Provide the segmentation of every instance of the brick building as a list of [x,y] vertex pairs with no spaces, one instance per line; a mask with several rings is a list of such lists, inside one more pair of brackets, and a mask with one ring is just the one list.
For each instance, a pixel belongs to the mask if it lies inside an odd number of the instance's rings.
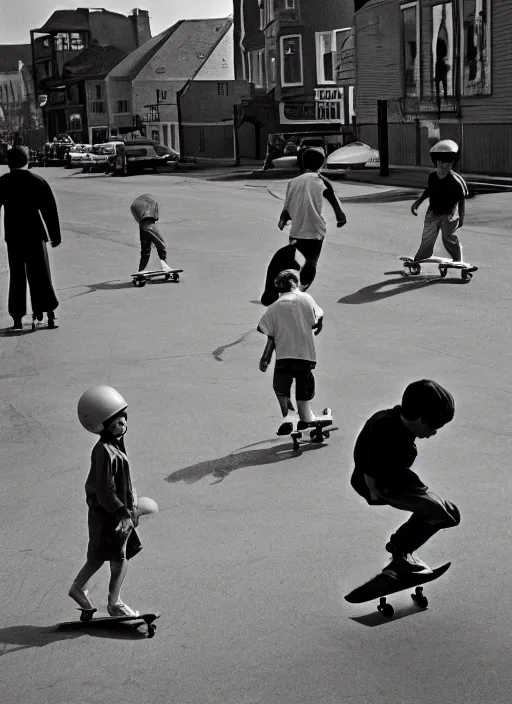
[[429,146],[440,138],[453,138],[462,146],[461,170],[475,173],[512,173],[512,80],[510,76],[510,61],[512,42],[512,4],[501,0],[416,0],[412,2],[401,0],[370,0],[356,15],[357,96],[356,105],[359,138],[373,146],[377,146],[377,99],[388,100],[390,162],[394,164],[429,165]]
[[52,139],[57,133],[67,133],[77,142],[95,143],[108,140],[110,136],[108,126],[108,113],[104,80],[109,71],[128,54],[150,39],[149,14],[144,10],[134,9],[131,15],[127,16],[102,9],[79,8],[75,10],[56,10],[42,27],[31,31],[32,59],[36,91],[43,106],[48,138]]
[[[350,132],[353,113],[353,99],[355,79],[353,25],[354,11],[354,0],[317,0],[313,3],[307,0],[234,0],[235,42],[235,75],[237,79],[246,79],[251,85],[251,96],[240,105],[240,126],[241,148],[254,152],[241,155],[262,158],[265,153],[268,133],[318,131]],[[248,147],[247,139],[252,133],[254,138],[252,147]]]

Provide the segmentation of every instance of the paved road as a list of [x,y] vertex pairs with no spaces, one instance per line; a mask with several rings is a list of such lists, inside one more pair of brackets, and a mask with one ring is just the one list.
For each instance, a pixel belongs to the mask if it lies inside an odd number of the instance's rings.
[[[308,446],[300,458],[291,456],[289,443],[273,435],[279,420],[269,375],[257,371],[264,340],[254,329],[262,310],[258,304],[266,263],[284,236],[275,228],[280,205],[263,184],[206,182],[181,176],[138,176],[128,179],[73,175],[63,170],[46,169],[59,201],[63,225],[63,245],[50,253],[61,304],[58,330],[0,337],[1,529],[0,631],[2,699],[6,704],[91,704],[122,699],[124,703],[187,704],[425,704],[503,704],[510,702],[510,506],[511,280],[510,194],[471,200],[464,235],[466,257],[481,266],[470,285],[461,285],[457,276],[401,279],[397,256],[414,252],[422,225],[409,214],[409,202],[347,203],[348,226],[330,231],[312,292],[327,314],[319,344],[317,411],[330,404],[340,428],[325,446]],[[342,595],[380,569],[386,560],[384,543],[401,518],[392,508],[366,506],[348,486],[353,442],[364,420],[376,409],[397,403],[406,383],[420,377],[432,377],[451,389],[458,405],[454,422],[432,439],[419,442],[418,471],[430,487],[458,504],[464,520],[459,528],[439,534],[420,554],[430,563],[455,562],[445,578],[425,589],[432,601],[427,612],[412,613],[406,593],[394,598],[398,619],[354,619],[372,614],[373,605],[349,606]],[[140,526],[145,550],[131,564],[123,595],[129,605],[163,612],[154,640],[142,640],[125,632],[54,632],[55,623],[75,617],[72,601],[65,594],[83,559],[87,540],[83,486],[94,439],[77,424],[76,401],[85,388],[99,382],[115,385],[129,401],[128,449],[138,493],[156,498],[162,511]],[[137,229],[128,210],[131,199],[148,190],[161,200],[161,228],[169,244],[169,262],[185,270],[181,283],[133,288],[128,277],[138,264]],[[0,327],[7,328],[5,252],[1,248]],[[101,606],[106,602],[107,568],[96,579],[91,597]]]

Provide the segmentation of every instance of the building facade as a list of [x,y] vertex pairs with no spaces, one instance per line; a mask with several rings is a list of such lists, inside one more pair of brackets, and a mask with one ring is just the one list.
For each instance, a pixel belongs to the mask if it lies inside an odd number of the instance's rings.
[[31,31],[32,59],[35,85],[40,104],[42,108],[49,140],[61,133],[67,133],[77,142],[94,143],[106,141],[110,138],[105,84],[104,80],[109,71],[127,55],[150,39],[149,14],[144,10],[134,9],[129,17],[102,9],[79,8],[75,10],[60,10],[53,13],[43,27]]
[[388,126],[390,163],[410,165],[430,165],[429,150],[432,143],[441,138],[452,138],[462,146],[461,169],[466,172],[503,174],[512,172],[512,81],[509,68],[512,44],[512,4],[498,0],[416,0],[410,3],[403,0],[370,0],[356,15],[357,94],[356,105],[359,138],[373,146],[377,146],[377,99],[388,100]]
[[20,143],[25,144],[34,149],[39,149],[44,138],[44,134],[41,110],[37,107],[31,69],[31,46],[27,45],[0,45],[0,141],[6,145],[10,143]]
[[[225,152],[225,127],[232,131],[233,101],[234,88],[222,88],[234,82],[233,55],[233,23],[229,17],[203,20],[181,20],[129,55],[110,72],[106,79],[110,128],[122,134],[142,134],[177,150],[184,156],[202,152],[206,156]],[[227,114],[231,124],[222,122]],[[209,102],[216,93],[214,103]],[[202,88],[204,96],[199,96]]]
[[235,70],[237,79],[244,79],[251,84],[251,97],[242,103],[240,110],[240,128],[247,130],[246,122],[251,122],[256,132],[255,157],[262,158],[265,153],[268,133],[311,131],[351,132],[354,113],[355,59],[353,27],[354,11],[354,0],[317,0],[313,3],[306,0],[234,0],[235,40]]

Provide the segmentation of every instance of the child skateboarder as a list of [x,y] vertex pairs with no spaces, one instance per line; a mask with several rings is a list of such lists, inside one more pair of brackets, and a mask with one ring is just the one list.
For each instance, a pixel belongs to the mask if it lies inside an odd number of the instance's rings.
[[[281,272],[276,278],[275,285],[281,292],[280,298],[268,307],[258,324],[258,331],[269,337],[259,367],[262,372],[266,372],[274,346],[276,350],[276,359],[273,382],[273,387],[284,419],[288,416],[291,403],[291,387],[294,380],[296,384],[296,399],[300,421],[307,423],[317,419],[309,405],[315,394],[315,382],[313,371],[316,365],[316,355],[313,334],[318,335],[322,329],[323,319],[323,312],[310,295],[299,290],[299,277],[296,270],[290,269]],[[286,435],[293,432],[293,423],[287,420],[279,428],[277,435]]]
[[394,578],[415,572],[432,573],[431,567],[412,554],[439,530],[460,524],[460,515],[456,505],[439,497],[428,489],[411,467],[417,456],[416,438],[429,438],[436,434],[437,430],[452,420],[454,415],[454,401],[452,395],[435,381],[423,379],[409,384],[404,392],[401,405],[375,413],[365,424],[357,439],[354,450],[355,467],[351,480],[352,487],[371,505],[389,505],[400,510],[412,512],[412,516],[391,537],[385,548],[392,556],[391,561],[383,572]]
[[124,436],[127,430],[126,400],[111,386],[96,386],[83,393],[78,404],[78,414],[80,422],[87,430],[100,436],[92,452],[90,471],[85,486],[88,510],[89,541],[86,562],[75,579],[69,591],[69,596],[75,600],[82,609],[95,609],[88,597],[87,585],[92,576],[98,571],[105,561],[109,561],[111,574],[107,609],[110,616],[139,615],[120,599],[121,588],[127,572],[128,560],[142,550],[142,545],[135,530],[140,515],[157,512],[156,503],[143,497],[139,500],[131,482],[130,468],[124,444]]
[[160,260],[161,267],[164,272],[168,272],[172,269],[167,265],[166,260],[167,255],[165,242],[156,224],[159,218],[159,213],[158,202],[149,194],[143,194],[134,200],[130,207],[133,217],[139,224],[139,229],[141,248],[141,253],[139,267],[138,271],[141,272],[145,270],[149,262],[152,244],[155,246]]
[[459,147],[453,140],[442,140],[432,147],[430,153],[432,160],[436,167],[436,171],[430,173],[427,187],[421,196],[411,206],[411,213],[417,217],[417,209],[425,199],[429,198],[429,205],[425,218],[421,244],[413,260],[418,261],[432,257],[436,240],[441,230],[443,244],[454,261],[462,261],[462,249],[456,231],[463,226],[465,211],[465,199],[469,193],[466,183],[462,177],[452,169],[459,156]]
[[317,265],[326,233],[326,224],[322,215],[323,197],[331,204],[337,219],[337,226],[341,227],[346,224],[346,217],[342,210],[338,199],[329,180],[320,175],[319,171],[325,160],[325,155],[323,149],[315,147],[305,150],[303,154],[303,166],[306,172],[291,180],[288,185],[284,204],[278,225],[281,231],[291,219],[290,241],[305,258],[306,262],[301,271],[300,276],[301,290],[307,290],[315,278]]

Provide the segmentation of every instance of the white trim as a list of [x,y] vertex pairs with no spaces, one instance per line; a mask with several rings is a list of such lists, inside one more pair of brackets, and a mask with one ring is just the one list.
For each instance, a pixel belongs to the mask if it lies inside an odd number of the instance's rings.
[[[316,69],[317,79],[317,83],[320,84],[332,85],[336,83],[335,78],[335,58],[336,46],[335,31],[325,31],[323,32],[315,32]],[[323,55],[320,50],[321,49],[322,37],[330,34],[331,44],[332,68],[332,80],[325,80],[323,61]]]
[[[416,55],[414,69],[414,73],[416,84],[416,90],[413,97],[417,97],[421,96],[421,25],[420,27],[421,19],[420,3],[419,0],[418,0],[400,5],[400,12],[414,7],[416,11]],[[401,32],[400,40],[401,46],[402,61],[405,52],[405,48],[403,44],[403,36],[402,31]],[[401,31],[403,29],[403,18],[401,22]],[[403,87],[405,98],[405,81]],[[404,17],[401,13],[401,18]]]
[[200,127],[221,126],[230,126],[234,125],[234,119],[226,119],[225,121],[209,122],[185,122],[181,123],[183,127]]
[[[302,43],[302,34],[291,34],[289,35],[282,35],[280,38],[280,63],[281,85],[283,87],[303,86],[303,66]],[[299,47],[300,69],[300,82],[286,83],[284,79],[284,40],[289,39],[296,38],[297,36],[299,39]]]

